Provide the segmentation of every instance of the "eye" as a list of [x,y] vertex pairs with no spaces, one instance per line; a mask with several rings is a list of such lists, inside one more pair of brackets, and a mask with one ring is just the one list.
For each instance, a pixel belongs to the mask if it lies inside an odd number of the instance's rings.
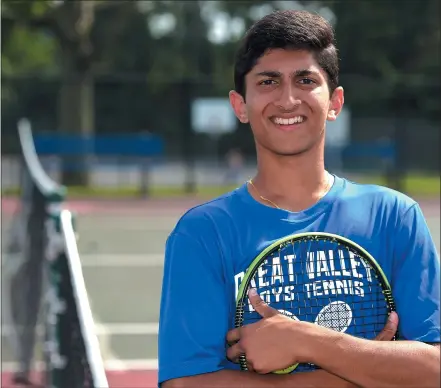
[[316,83],[313,79],[307,78],[301,78],[299,82],[306,85],[311,85]]
[[267,80],[263,80],[258,83],[259,85],[268,86],[275,84],[276,81],[271,79],[265,79]]

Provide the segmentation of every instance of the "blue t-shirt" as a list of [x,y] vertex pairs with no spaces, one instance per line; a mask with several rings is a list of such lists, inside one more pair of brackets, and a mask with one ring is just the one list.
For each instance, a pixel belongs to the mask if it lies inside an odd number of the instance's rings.
[[189,210],[179,221],[167,240],[159,326],[159,383],[170,379],[212,372],[224,369],[240,369],[237,365],[226,360],[226,334],[233,327],[236,293],[244,272],[254,258],[266,247],[276,240],[287,235],[302,232],[327,232],[343,236],[362,246],[378,261],[391,285],[400,321],[399,328],[400,338],[429,342],[440,342],[440,262],[426,222],[418,204],[405,195],[381,186],[357,184],[335,176],[333,187],[318,203],[304,211],[296,213],[267,206],[256,201],[249,193],[246,184],[233,191],[218,198]]

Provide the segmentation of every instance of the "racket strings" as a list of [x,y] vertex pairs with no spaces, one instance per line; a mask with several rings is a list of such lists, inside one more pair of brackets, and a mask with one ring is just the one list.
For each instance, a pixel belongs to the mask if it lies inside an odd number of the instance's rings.
[[[382,330],[388,314],[387,296],[374,270],[359,253],[346,246],[324,239],[305,239],[281,245],[278,250],[265,259],[251,280],[250,286],[257,289],[262,299],[285,315],[293,319],[311,322],[341,332],[347,332],[356,336],[372,339]],[[244,303],[244,309],[241,317],[237,317],[244,325],[262,319],[248,303]]]

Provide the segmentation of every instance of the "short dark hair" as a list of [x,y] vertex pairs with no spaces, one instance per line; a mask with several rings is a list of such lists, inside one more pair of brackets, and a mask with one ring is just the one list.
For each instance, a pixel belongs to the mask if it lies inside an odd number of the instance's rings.
[[277,48],[299,50],[306,50],[312,52],[319,66],[326,72],[328,85],[331,93],[338,87],[339,66],[337,49],[334,44],[335,40],[333,28],[324,18],[316,14],[305,11],[293,10],[276,11],[264,17],[252,25],[245,35],[236,55],[234,73],[235,90],[244,97],[246,88],[245,77],[256,64],[259,58],[265,54],[268,50]]

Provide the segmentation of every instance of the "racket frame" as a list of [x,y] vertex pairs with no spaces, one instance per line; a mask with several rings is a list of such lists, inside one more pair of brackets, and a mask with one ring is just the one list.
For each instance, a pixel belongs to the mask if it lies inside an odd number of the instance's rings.
[[[311,240],[313,236],[317,241],[326,239],[332,242],[340,243],[353,250],[366,261],[373,268],[382,288],[388,310],[388,314],[395,310],[395,303],[392,294],[392,290],[389,282],[381,267],[373,256],[365,249],[356,243],[349,239],[335,234],[324,232],[303,232],[305,233],[291,234],[275,241],[257,255],[245,271],[244,277],[239,287],[236,300],[235,324],[235,328],[241,328],[243,321],[244,309],[247,296],[247,291],[250,285],[251,281],[260,265],[271,255],[285,246],[289,243],[293,243],[300,240],[305,239]],[[284,374],[291,373],[299,364],[296,364],[284,369],[272,372],[278,374]],[[245,354],[239,357],[239,363],[242,370],[248,370],[247,363]],[[391,339],[396,340],[397,334]]]

